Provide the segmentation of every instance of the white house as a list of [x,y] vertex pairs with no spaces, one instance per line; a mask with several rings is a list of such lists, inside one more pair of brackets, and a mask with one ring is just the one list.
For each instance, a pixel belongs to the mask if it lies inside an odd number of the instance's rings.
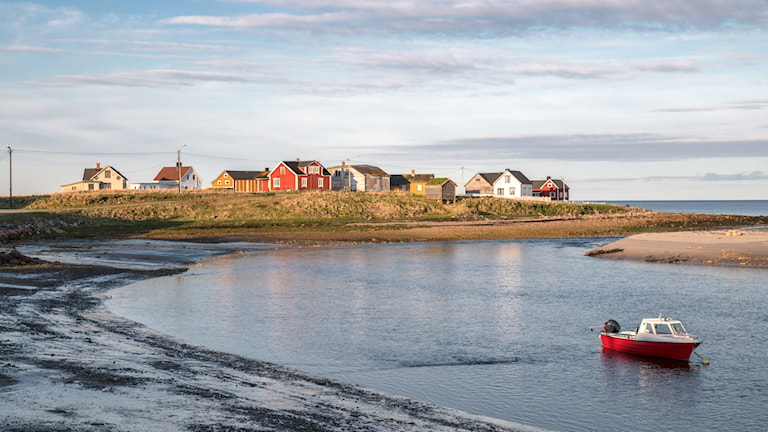
[[179,172],[181,172],[181,190],[199,190],[203,188],[203,183],[202,179],[193,167],[185,166],[180,167],[163,167],[156,176],[152,182],[136,183],[131,183],[131,189],[138,190],[158,190],[179,189]]
[[532,183],[522,172],[506,169],[493,183],[493,196],[501,198],[525,198],[533,196],[533,190]]

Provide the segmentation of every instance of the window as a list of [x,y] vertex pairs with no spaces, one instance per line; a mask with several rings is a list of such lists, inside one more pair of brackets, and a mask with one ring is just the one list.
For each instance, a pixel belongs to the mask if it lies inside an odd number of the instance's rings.
[[280,174],[283,175],[285,174],[285,168],[286,167],[282,166],[280,168]]
[[230,180],[226,180],[225,183],[227,185],[231,184],[230,183]]
[[309,174],[319,174],[319,167],[315,165],[313,165],[309,167]]
[[417,191],[422,191],[423,187],[423,185],[422,184],[418,184],[417,187]]
[[318,177],[318,188],[324,188],[324,178],[320,177],[319,179]]
[[497,195],[503,196],[504,194],[504,188],[497,188]]
[[301,186],[302,188],[306,188],[308,183],[308,179],[306,177],[302,177],[301,182]]
[[653,334],[653,330],[651,324],[649,323],[647,323],[645,328],[645,332],[648,333]]
[[511,181],[511,175],[505,175],[505,183],[510,183]]
[[220,181],[219,179],[217,182],[218,185],[221,185],[222,183],[221,179]]
[[105,178],[109,179],[110,177],[111,179],[111,171],[107,170],[104,172]]
[[509,187],[509,195],[514,196],[515,194],[515,187]]
[[91,182],[88,186],[88,189],[92,191],[94,190],[94,186]]
[[280,188],[280,178],[273,178],[273,188]]
[[672,330],[674,334],[685,334],[687,333],[685,329],[682,325],[681,323],[675,323],[670,326],[672,326]]
[[656,334],[671,334],[670,327],[666,324],[655,324]]

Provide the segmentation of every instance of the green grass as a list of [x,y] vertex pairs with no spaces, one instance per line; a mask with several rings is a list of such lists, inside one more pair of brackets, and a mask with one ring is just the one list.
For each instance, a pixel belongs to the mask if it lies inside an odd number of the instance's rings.
[[459,200],[455,203],[446,203],[407,193],[393,192],[371,193],[354,192],[314,191],[252,194],[210,190],[206,191],[130,191],[87,193],[61,193],[28,200],[24,208],[45,211],[36,215],[49,218],[66,217],[80,220],[79,226],[66,228],[67,235],[79,237],[132,235],[142,233],[186,233],[218,235],[251,231],[284,230],[343,230],[347,223],[393,221],[465,220],[485,218],[503,218],[621,213],[626,212],[626,207],[608,205],[556,203],[488,198],[471,198]]

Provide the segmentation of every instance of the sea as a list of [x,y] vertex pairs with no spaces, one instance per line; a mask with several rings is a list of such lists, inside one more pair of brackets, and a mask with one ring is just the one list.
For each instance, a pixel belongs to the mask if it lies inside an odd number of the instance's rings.
[[[768,343],[768,274],[765,270],[606,260],[584,256],[587,251],[617,238],[470,241],[363,245],[303,248],[285,247],[221,256],[199,262],[183,274],[143,281],[110,291],[107,306],[115,313],[194,344],[280,364],[322,376],[512,422],[558,431],[763,430],[768,422],[768,375],[764,348]],[[705,341],[687,363],[633,357],[603,350],[594,327],[614,318],[625,329],[637,327],[641,319],[662,315],[682,320],[688,329]]]
[[768,216],[768,200],[684,200],[680,201],[670,200],[639,200],[635,201],[606,201],[606,203],[643,208],[647,210],[670,213],[724,214],[731,215],[762,216]]

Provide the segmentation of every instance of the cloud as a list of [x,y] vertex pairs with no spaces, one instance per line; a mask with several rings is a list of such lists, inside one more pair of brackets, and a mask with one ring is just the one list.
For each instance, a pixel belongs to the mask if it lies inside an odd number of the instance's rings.
[[333,32],[347,32],[351,29],[368,32],[411,32],[450,35],[472,34],[483,37],[505,36],[545,30],[565,30],[581,28],[645,31],[710,30],[726,30],[763,27],[767,20],[765,3],[761,0],[695,0],[687,1],[649,0],[543,0],[469,1],[436,0],[428,1],[367,1],[363,2],[344,0],[261,0],[252,2],[262,5],[269,5],[296,12],[249,14],[233,16],[178,16],[163,20],[163,24],[180,25],[196,25],[251,30],[267,28]]
[[153,70],[120,72],[104,74],[60,75],[53,78],[52,82],[54,86],[89,85],[121,86],[126,87],[148,87],[189,86],[202,83],[249,83],[270,82],[274,79],[268,79],[256,74],[217,72],[209,72],[178,70],[168,69],[164,70]]
[[46,47],[23,45],[0,45],[0,51],[16,52],[37,53],[61,53],[65,51]]
[[739,110],[759,110],[768,108],[768,99],[745,99],[745,100],[726,102],[715,105],[711,105],[695,107],[688,107],[666,108],[649,111],[651,112],[668,112],[675,113],[698,112],[718,111]]
[[605,134],[577,135],[549,135],[471,138],[444,141],[408,147],[402,151],[423,152],[427,154],[439,152],[442,156],[459,160],[475,159],[485,160],[491,157],[501,159],[542,159],[565,161],[605,161],[628,162],[653,161],[673,161],[706,158],[768,157],[768,140],[711,141],[698,139],[649,134]]
[[668,176],[621,177],[615,177],[609,178],[605,177],[578,179],[584,182],[658,182],[663,181],[710,182],[752,181],[759,181],[768,180],[768,172],[755,170],[757,171],[726,174],[709,172],[704,174],[692,175]]

